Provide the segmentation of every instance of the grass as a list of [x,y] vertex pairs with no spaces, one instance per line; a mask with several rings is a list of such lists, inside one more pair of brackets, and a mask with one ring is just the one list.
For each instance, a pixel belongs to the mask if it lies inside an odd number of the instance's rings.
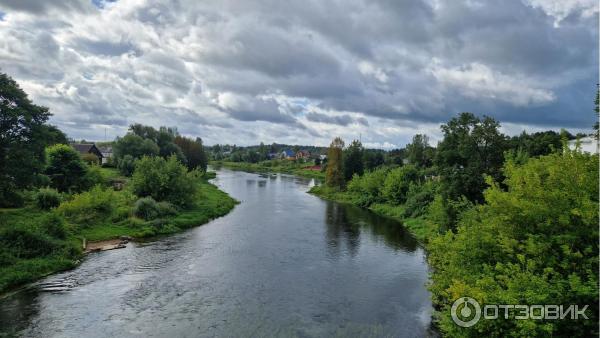
[[[238,202],[206,180],[215,176],[209,173],[200,183],[195,204],[192,208],[179,211],[176,215],[146,222],[131,215],[131,200],[123,196],[131,193],[126,190],[115,192],[118,202],[130,204],[116,206],[124,214],[117,218],[113,215],[98,219],[91,223],[85,224],[71,223],[55,210],[46,211],[38,209],[30,203],[25,208],[11,209],[0,209],[0,292],[4,292],[52,273],[75,267],[82,257],[82,242],[84,238],[88,241],[106,240],[126,236],[137,238],[173,233],[206,223],[213,219],[227,214]],[[44,225],[49,219],[58,222],[66,231],[64,238],[53,237]],[[120,178],[118,171],[107,168],[102,169],[107,178]],[[35,246],[42,245],[45,249],[41,255]]]
[[[385,203],[374,203],[367,208],[377,214],[395,219],[403,224],[415,237],[421,243],[427,243],[428,239],[435,235],[435,231],[436,227],[424,217],[409,218],[404,216],[404,205],[396,205]],[[357,197],[351,193],[343,190],[328,187],[324,185],[313,186],[309,192],[324,199],[344,203],[355,205],[360,207],[357,202]]]
[[324,180],[325,176],[324,172],[306,169],[303,168],[314,165],[312,162],[307,162],[303,163],[289,160],[269,160],[256,163],[240,162],[214,161],[210,164],[216,167],[222,166],[234,170],[238,170],[250,172],[266,173],[271,172],[291,174],[304,177],[313,178]]

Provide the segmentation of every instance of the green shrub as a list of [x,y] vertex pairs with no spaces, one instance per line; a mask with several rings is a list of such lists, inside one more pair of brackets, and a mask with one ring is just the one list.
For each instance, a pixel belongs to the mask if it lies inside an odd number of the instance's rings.
[[43,210],[49,210],[57,207],[60,205],[62,198],[60,194],[57,190],[50,188],[42,188],[37,192],[35,196],[35,200],[37,207]]
[[61,239],[65,239],[67,235],[66,227],[64,220],[60,216],[53,212],[45,216],[41,221],[41,227],[45,233],[55,238]]
[[48,235],[25,227],[10,227],[0,232],[0,246],[9,251],[15,258],[33,258],[39,256],[45,256],[60,248],[60,243],[51,239]]
[[152,220],[158,217],[159,215],[157,202],[151,197],[144,197],[137,200],[134,205],[133,212],[134,215],[145,220]]
[[51,186],[62,192],[71,191],[81,191],[88,188],[85,183],[85,176],[88,170],[86,164],[82,161],[78,152],[70,146],[63,144],[57,144],[46,148],[46,158],[47,166],[45,172],[51,180]]
[[136,168],[133,174],[131,182],[132,187],[135,194],[140,197],[151,197],[156,201],[166,201],[181,207],[187,207],[193,204],[195,195],[202,173],[196,170],[188,172],[186,167],[178,161],[175,156],[171,156],[166,160],[160,157],[144,157],[136,162]]
[[19,208],[24,206],[25,200],[22,192],[14,190],[3,190],[5,191],[0,190],[0,206],[8,208]]
[[407,193],[411,183],[416,182],[419,178],[419,172],[417,168],[411,165],[407,165],[402,167],[391,170],[386,177],[383,189],[383,195],[388,202],[394,204],[401,204],[405,202]]
[[351,192],[358,196],[358,200],[354,202],[361,207],[367,207],[374,203],[383,202],[382,188],[386,179],[387,171],[386,169],[380,168],[363,174],[362,176],[354,175],[352,179],[348,184],[347,189]]
[[96,165],[89,165],[83,180],[82,186],[86,189],[88,189],[97,185],[106,185],[107,181],[103,174],[100,166]]
[[130,155],[126,155],[119,159],[117,163],[117,167],[122,175],[128,176],[132,175],[135,169],[135,163],[136,161],[134,157]]
[[405,204],[404,217],[417,217],[426,214],[429,206],[433,201],[435,197],[436,187],[434,181],[429,181],[423,184],[411,183],[407,192],[407,198]]
[[99,186],[97,186],[90,190],[74,196],[72,200],[62,203],[57,210],[69,220],[75,223],[85,225],[89,225],[96,221],[106,219],[111,217],[118,203],[116,193],[111,189],[104,189]]
[[167,202],[157,202],[151,197],[144,197],[137,200],[134,205],[133,212],[135,216],[141,218],[145,220],[153,220],[160,217],[172,216],[177,214],[176,208],[171,204]]

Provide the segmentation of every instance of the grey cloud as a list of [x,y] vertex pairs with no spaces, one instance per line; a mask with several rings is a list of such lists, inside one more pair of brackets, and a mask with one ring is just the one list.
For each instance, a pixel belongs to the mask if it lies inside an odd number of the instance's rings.
[[308,121],[340,125],[342,126],[346,126],[353,123],[358,123],[362,125],[368,126],[368,121],[364,118],[353,119],[351,116],[347,114],[339,115],[332,115],[332,116],[325,114],[314,112],[310,112],[305,115]]
[[12,10],[28,12],[39,14],[41,14],[54,9],[64,11],[81,11],[90,10],[92,7],[90,1],[84,0],[71,0],[57,1],[23,0],[2,0],[0,3],[0,8],[8,10]]

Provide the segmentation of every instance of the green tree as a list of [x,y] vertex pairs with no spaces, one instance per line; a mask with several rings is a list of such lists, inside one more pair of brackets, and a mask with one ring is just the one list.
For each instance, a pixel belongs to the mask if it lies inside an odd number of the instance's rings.
[[80,191],[86,188],[85,180],[88,169],[86,165],[82,160],[78,152],[70,146],[62,144],[58,144],[46,148],[46,164],[45,174],[51,179],[51,186],[62,192]]
[[364,159],[363,159],[365,170],[373,170],[384,164],[384,156],[383,151],[380,150],[366,149],[364,151]]
[[188,172],[186,167],[182,163],[177,160],[176,156],[172,156],[167,159],[160,157],[149,157],[145,156],[137,161],[131,182],[134,193],[140,197],[145,197],[149,196],[158,201],[165,201],[181,207],[188,207],[193,205],[197,188],[201,173],[197,171]]
[[337,136],[331,143],[327,153],[328,158],[326,172],[326,184],[331,187],[335,187],[339,188],[344,186],[344,178],[343,165],[342,152],[344,147],[344,143],[342,139]]
[[[509,159],[504,167],[506,178],[502,186],[488,177],[488,182],[491,186],[484,194],[486,203],[471,209],[463,214],[456,230],[434,239],[429,246],[429,260],[434,271],[431,288],[434,300],[439,307],[439,327],[447,336],[493,336],[501,332],[503,336],[556,336],[582,337],[598,335],[598,193],[598,155],[590,155],[564,149],[564,153],[556,153],[531,159],[521,166]],[[466,329],[453,324],[450,314],[450,305],[460,296],[471,296],[482,304],[569,304],[590,305],[586,313],[590,320],[481,320],[473,327]]]
[[207,171],[208,159],[201,138],[197,138],[194,140],[179,135],[175,137],[174,142],[181,150],[183,154],[187,160],[186,164],[189,169],[192,170],[197,168],[203,171]]
[[48,108],[36,105],[31,102],[25,93],[12,78],[0,72],[0,202],[0,206],[14,206],[19,205],[17,191],[31,186],[44,168],[44,150],[47,145],[66,140],[65,135],[56,128],[45,124],[50,116]]
[[415,165],[407,165],[392,170],[388,173],[383,185],[383,195],[388,202],[394,204],[401,204],[406,201],[409,188],[411,184],[419,181],[419,171]]
[[121,138],[117,138],[113,147],[114,156],[119,160],[123,158],[127,155],[129,155],[135,159],[141,158],[143,156],[155,156],[159,155],[160,150],[156,142],[151,139],[147,138],[146,139],[134,133],[128,133]]
[[504,161],[504,152],[507,148],[507,138],[499,132],[499,122],[489,117],[479,118],[470,113],[462,113],[457,117],[452,119],[446,124],[441,127],[445,137],[438,145],[435,161],[441,175],[441,191],[445,200],[456,200],[463,196],[473,202],[483,202],[483,191],[486,186],[484,174],[490,175],[494,179],[498,181],[502,178],[501,168]]
[[433,148],[429,146],[429,140],[428,136],[420,134],[416,134],[413,138],[411,143],[406,146],[406,157],[410,163],[418,167],[428,167],[432,165],[433,157],[434,155]]
[[344,177],[345,181],[349,181],[353,176],[355,174],[362,175],[364,171],[363,160],[363,153],[364,151],[361,142],[357,140],[354,140],[343,153],[343,160],[344,162],[343,167]]

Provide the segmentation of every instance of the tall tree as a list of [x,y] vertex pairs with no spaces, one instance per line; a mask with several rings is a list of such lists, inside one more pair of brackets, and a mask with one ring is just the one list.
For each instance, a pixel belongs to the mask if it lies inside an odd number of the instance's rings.
[[328,159],[326,173],[326,184],[331,187],[340,187],[344,186],[344,180],[343,165],[342,152],[344,147],[344,143],[342,139],[337,136],[332,142],[328,150]]
[[45,170],[46,175],[50,178],[52,187],[62,192],[80,191],[84,186],[84,179],[88,169],[84,162],[82,161],[78,152],[70,146],[62,144],[57,144],[46,149],[47,162],[47,166]]
[[413,138],[411,143],[406,146],[406,155],[409,162],[410,163],[418,167],[427,167],[431,166],[433,159],[433,148],[429,146],[429,136],[421,134],[416,134]]
[[463,196],[473,202],[483,202],[483,191],[486,186],[483,174],[490,175],[495,181],[501,181],[501,170],[504,160],[504,153],[507,143],[507,137],[499,132],[499,122],[489,117],[479,118],[470,113],[462,113],[457,117],[453,118],[446,124],[441,127],[445,138],[439,143],[435,161],[440,171],[443,198],[455,200]]
[[174,142],[181,150],[183,154],[187,160],[186,164],[189,169],[194,169],[198,168],[204,171],[207,169],[208,159],[204,148],[202,142],[202,138],[197,138],[194,140],[179,135],[175,137]]
[[10,206],[18,204],[16,194],[17,190],[29,187],[34,181],[35,176],[43,170],[44,156],[44,148],[49,142],[62,141],[64,135],[54,127],[45,124],[50,116],[48,108],[36,105],[31,102],[25,93],[12,78],[0,72],[0,202],[0,206]]
[[364,151],[361,142],[357,140],[354,140],[343,153],[344,161],[343,169],[344,173],[344,177],[346,181],[350,180],[354,174],[362,175],[364,171],[363,160],[363,153]]

